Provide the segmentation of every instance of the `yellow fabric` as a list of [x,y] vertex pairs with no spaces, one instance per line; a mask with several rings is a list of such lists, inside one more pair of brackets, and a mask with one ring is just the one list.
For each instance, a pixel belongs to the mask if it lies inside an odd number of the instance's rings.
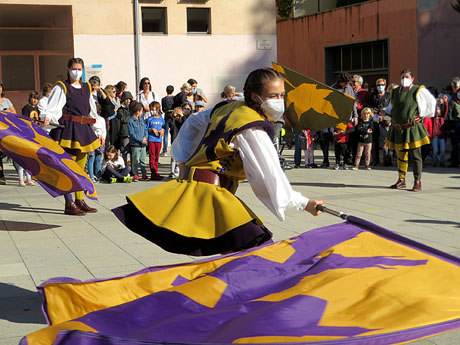
[[[84,172],[85,168],[87,159],[87,154],[85,153],[80,152],[76,155],[72,154],[69,153],[69,155],[77,164]],[[83,200],[84,195],[83,191],[78,191],[76,192],[75,193],[75,199],[78,200]]]
[[79,141],[74,141],[67,139],[61,139],[55,142],[61,146],[61,147],[65,148],[78,150],[85,153],[91,152],[100,147],[101,145],[99,139],[94,140],[91,144],[86,145],[82,146]]
[[60,330],[78,330],[91,332],[98,333],[98,332],[89,326],[81,322],[77,321],[69,321],[45,328],[30,334],[26,337],[28,344],[39,345],[48,345],[53,344]]
[[[45,286],[45,293],[47,297],[47,309],[51,325],[78,318],[91,312],[122,304],[159,291],[177,291],[189,297],[198,303],[205,305],[216,305],[227,285],[225,282],[220,282],[216,285],[216,279],[200,279],[202,283],[210,284],[210,289],[199,288],[196,284],[173,286],[174,281],[180,276],[191,281],[201,277],[236,259],[249,256],[257,256],[275,262],[284,263],[296,252],[290,244],[294,240],[286,240],[260,249],[256,251],[236,256],[218,258],[212,261],[200,263],[196,262],[172,267],[162,270],[131,276],[103,281],[62,284],[50,283]],[[202,297],[211,294],[209,298],[214,302],[204,301]],[[72,299],[72,303],[67,302]]]
[[[183,236],[204,239],[210,239],[218,237],[235,228],[254,220],[261,226],[262,221],[238,198],[224,188],[207,183],[194,181],[190,178],[186,180],[174,180],[128,196],[127,197],[146,218],[159,227],[165,228]],[[191,177],[196,168],[192,168],[190,173]],[[161,203],[156,207],[152,207],[156,202]]]
[[[381,256],[398,260],[428,260],[427,264],[415,267],[400,265],[396,268],[375,266],[362,269],[340,268],[305,277],[295,286],[289,289],[263,297],[259,301],[280,301],[301,294],[328,300],[328,305],[321,319],[320,325],[332,327],[351,327],[358,326],[376,330],[358,335],[365,336],[394,332],[428,325],[433,322],[443,322],[458,319],[460,307],[460,277],[457,266],[437,258],[369,233],[362,233],[354,238],[339,244],[318,255],[320,257],[337,254],[347,257],[368,257]],[[279,337],[263,337],[266,342],[281,342]],[[357,281],[370,283],[357,285]],[[413,284],[422,280],[424,284]],[[291,338],[285,341],[296,341]],[[297,341],[302,341],[300,336]]]
[[401,179],[405,178],[408,168],[408,160],[409,152],[406,150],[399,150],[401,151],[397,151],[397,163],[399,178]]
[[[320,321],[320,326],[335,327],[364,327],[372,330],[355,337],[390,333],[458,319],[460,307],[460,280],[459,267],[443,260],[386,239],[371,233],[364,232],[344,242],[338,244],[318,254],[316,258],[324,258],[333,254],[349,258],[378,258],[383,257],[394,261],[387,266],[379,263],[362,268],[346,268],[338,267],[305,277],[288,289],[261,297],[258,301],[282,301],[298,295],[305,295],[319,298],[328,302]],[[80,317],[90,312],[122,304],[158,291],[175,291],[185,295],[197,302],[211,308],[217,304],[227,288],[227,283],[214,277],[207,275],[226,264],[243,257],[258,256],[271,261],[285,263],[296,252],[291,243],[296,241],[295,237],[251,252],[233,256],[219,258],[206,262],[194,262],[178,266],[166,267],[158,271],[103,281],[78,282],[63,284],[50,283],[44,287],[47,298],[47,305],[52,325]],[[331,339],[328,335],[315,337],[292,337],[274,336],[252,337],[237,339],[234,343],[317,341]],[[425,264],[414,266],[405,266],[404,260],[426,260]],[[191,281],[175,287],[172,284],[179,276]],[[211,294],[211,302],[202,299],[203,294]],[[205,285],[201,289],[194,279],[200,280]],[[38,331],[27,337],[33,337]]]
[[418,148],[424,145],[430,144],[430,141],[428,136],[426,136],[421,139],[417,141],[413,142],[396,143],[389,141],[385,139],[386,146],[387,145],[390,150],[394,149],[398,151],[402,150]]
[[[65,94],[67,94],[67,88],[64,82],[60,81],[58,81],[55,83],[55,87],[56,85],[60,85],[63,89]],[[92,92],[92,87],[90,83],[88,82],[86,82],[87,86],[88,84],[89,90],[90,95]]]
[[209,162],[206,153],[209,147],[206,143],[202,144],[199,150],[186,164],[188,167],[195,166],[204,169],[215,171],[221,171],[222,167],[226,176],[234,177],[238,180],[245,180],[245,176],[242,162],[237,150],[230,148],[230,144],[235,135],[240,131],[242,127],[257,121],[265,121],[265,118],[252,109],[246,106],[245,102],[240,101],[233,102],[219,108],[213,113],[209,127],[205,135],[205,140],[216,133],[224,124],[223,134],[229,134],[231,139],[219,138],[217,143],[213,142],[212,145],[216,144],[213,152],[217,158]]

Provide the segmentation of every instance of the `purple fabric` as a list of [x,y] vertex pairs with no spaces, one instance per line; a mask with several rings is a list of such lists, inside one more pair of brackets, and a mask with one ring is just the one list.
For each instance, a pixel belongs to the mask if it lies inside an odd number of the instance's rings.
[[[83,323],[97,330],[99,334],[77,331],[62,331],[54,344],[114,345],[125,344],[229,344],[240,338],[264,336],[341,336],[347,339],[310,342],[304,342],[310,344],[362,344],[382,345],[406,342],[460,327],[460,319],[397,332],[368,336],[356,337],[373,330],[358,326],[326,327],[320,322],[329,300],[301,294],[277,302],[259,301],[262,297],[293,288],[305,277],[323,272],[344,268],[360,270],[366,268],[377,268],[381,270],[391,270],[409,266],[414,268],[425,265],[430,257],[435,257],[460,267],[459,259],[413,241],[355,217],[349,217],[347,222],[313,230],[293,238],[290,244],[295,251],[285,262],[277,262],[255,255],[246,255],[261,247],[226,256],[232,260],[206,273],[228,285],[214,307],[208,307],[176,291],[162,291],[113,307],[89,313],[75,320]],[[396,242],[427,254],[425,260],[416,260],[392,255],[368,257],[343,256],[335,253],[325,256],[318,257],[319,253],[353,238],[364,232],[371,232],[390,241]],[[46,285],[52,283],[78,282],[69,278],[55,278],[42,284],[39,289],[44,296],[46,309]],[[182,266],[174,265],[144,269],[129,276]],[[173,282],[173,286],[188,284],[189,280],[177,274]],[[27,341],[23,340],[20,345],[26,345]],[[200,262],[216,260],[212,258]]]
[[[0,124],[8,126],[4,129],[0,129],[0,150],[36,178],[38,183],[51,195],[55,197],[77,191],[86,191],[91,195],[95,194],[95,189],[94,185],[85,172],[75,164],[75,170],[73,170],[63,163],[63,160],[73,160],[66,152],[58,153],[51,148],[40,145],[40,136],[49,138],[48,134],[41,128],[29,120],[21,116],[6,112],[0,112]],[[42,180],[40,174],[44,166],[51,168],[54,175],[50,180],[57,181],[65,176],[71,180],[71,187],[65,190],[59,189],[56,185]],[[1,142],[7,137],[15,137],[29,141],[37,144],[38,149],[35,151],[27,150],[20,146],[20,141],[18,141],[16,146],[9,149]],[[51,142],[50,145],[56,145],[56,150],[63,150],[56,144]],[[34,155],[38,156],[38,161],[31,157]],[[8,145],[13,145],[17,143],[11,143]]]

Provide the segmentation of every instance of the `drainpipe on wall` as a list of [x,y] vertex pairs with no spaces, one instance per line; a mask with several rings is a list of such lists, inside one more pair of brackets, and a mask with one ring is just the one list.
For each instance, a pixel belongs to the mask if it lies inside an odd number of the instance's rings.
[[138,88],[139,84],[141,78],[140,77],[141,68],[140,63],[140,43],[139,22],[139,2],[138,0],[134,0],[134,4],[135,28],[135,70],[136,82],[135,89],[137,90],[136,95],[138,91],[139,92]]

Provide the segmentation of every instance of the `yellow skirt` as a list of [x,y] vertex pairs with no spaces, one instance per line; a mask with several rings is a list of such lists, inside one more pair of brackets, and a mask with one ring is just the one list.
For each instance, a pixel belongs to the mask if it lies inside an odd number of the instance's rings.
[[256,246],[271,240],[271,232],[264,227],[262,221],[241,200],[224,188],[205,182],[199,182],[190,178],[186,180],[173,180],[138,193],[127,196],[128,204],[112,211],[128,228],[171,252],[194,255],[209,255],[228,251],[244,249]]

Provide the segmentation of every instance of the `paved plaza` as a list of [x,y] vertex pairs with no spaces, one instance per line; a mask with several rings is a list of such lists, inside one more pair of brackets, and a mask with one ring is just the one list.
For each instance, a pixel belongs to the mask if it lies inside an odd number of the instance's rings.
[[[185,262],[196,259],[188,256],[171,254],[126,229],[109,210],[124,203],[125,195],[149,188],[162,182],[142,182],[127,184],[97,184],[99,202],[87,202],[99,209],[98,213],[79,217],[63,215],[64,198],[51,198],[41,187],[19,187],[16,174],[11,164],[5,163],[8,186],[0,186],[0,345],[17,344],[22,336],[46,326],[45,320],[41,312],[41,299],[34,288],[48,278],[60,276],[72,277],[83,280],[124,275],[151,266]],[[460,169],[426,168],[423,174],[423,192],[416,193],[405,190],[393,190],[386,188],[395,182],[397,177],[396,168],[385,168],[375,167],[372,171],[360,170],[337,171],[330,169],[293,169],[286,172],[294,188],[308,197],[325,200],[328,207],[362,218],[403,235],[456,256],[460,256]],[[338,223],[343,220],[327,214],[315,217],[303,212],[289,210],[285,222],[280,222],[257,200],[247,182],[241,184],[237,194],[262,218],[277,240],[288,238],[312,229]],[[413,343],[419,345],[460,345],[460,331],[455,331]],[[168,157],[162,157],[160,171],[167,174]],[[408,172],[408,186],[412,186],[413,176]],[[286,157],[292,157],[293,151],[287,150]]]

